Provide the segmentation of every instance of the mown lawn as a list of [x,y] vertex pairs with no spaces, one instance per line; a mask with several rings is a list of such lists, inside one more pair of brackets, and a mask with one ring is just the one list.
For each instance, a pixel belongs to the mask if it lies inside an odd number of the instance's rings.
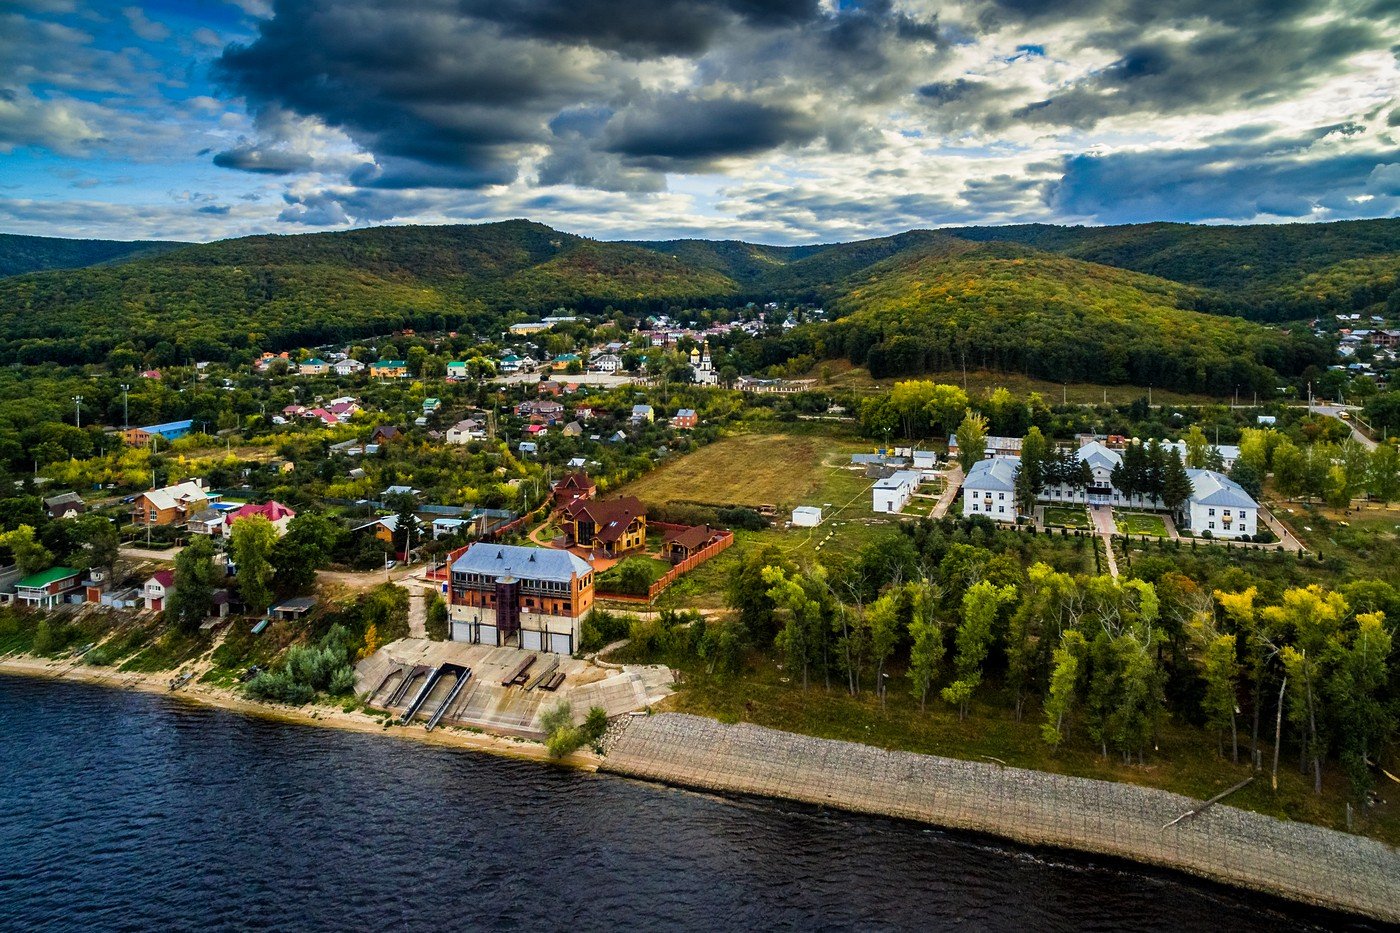
[[1164,520],[1159,516],[1144,513],[1115,511],[1114,516],[1117,529],[1120,534],[1145,535],[1166,538],[1168,534]]
[[1048,506],[1045,510],[1045,524],[1049,526],[1064,527],[1087,530],[1092,527],[1086,511],[1083,507]]

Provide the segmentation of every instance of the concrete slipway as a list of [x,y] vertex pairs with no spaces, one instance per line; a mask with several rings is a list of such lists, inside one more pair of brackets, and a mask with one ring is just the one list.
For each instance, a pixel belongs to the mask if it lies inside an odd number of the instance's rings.
[[[540,715],[564,700],[570,703],[576,720],[580,722],[592,706],[602,706],[611,718],[646,708],[671,694],[672,672],[664,666],[631,666],[605,665],[548,653],[410,638],[388,644],[356,666],[356,695],[369,695],[369,704],[402,714],[431,672],[452,664],[472,671],[464,687],[454,695],[455,678],[444,677],[426,696],[416,718],[429,719],[447,702],[439,723],[536,738],[543,734],[537,725]],[[534,683],[538,675],[555,662],[564,679],[552,692]],[[502,681],[532,655],[535,659],[522,685],[502,687]]]

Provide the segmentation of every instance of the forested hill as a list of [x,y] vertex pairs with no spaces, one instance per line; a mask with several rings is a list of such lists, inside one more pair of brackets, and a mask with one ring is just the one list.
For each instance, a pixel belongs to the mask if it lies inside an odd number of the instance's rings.
[[1396,294],[1396,273],[1400,266],[1400,218],[1321,223],[1270,224],[1239,226],[1200,226],[1172,222],[1104,227],[1067,227],[1039,224],[996,227],[968,227],[948,232],[968,240],[1016,242],[1079,259],[1145,273],[1212,290],[1237,313],[1258,319],[1293,320],[1320,314],[1360,311],[1392,301],[1392,313],[1400,308],[1400,294]]
[[57,269],[74,269],[144,256],[156,255],[186,245],[181,243],[162,241],[124,241],[69,239],[11,234],[0,234],[0,277]]
[[[1024,227],[925,230],[851,243],[774,247],[732,241],[600,242],[521,220],[470,226],[388,227],[289,236],[256,236],[197,245],[81,269],[39,272],[0,279],[0,363],[98,361],[119,345],[149,354],[151,359],[227,358],[241,351],[322,344],[405,327],[498,329],[512,310],[534,315],[562,305],[587,313],[611,307],[638,314],[672,307],[791,299],[828,305],[851,319],[832,326],[838,341],[816,341],[878,371],[901,372],[942,364],[975,333],[983,362],[1049,376],[1186,385],[1201,378],[1265,381],[1264,366],[1287,376],[1323,359],[1319,349],[1230,317],[1274,317],[1285,300],[1293,313],[1400,302],[1388,237],[1400,237],[1400,220],[1281,228],[1200,228],[1165,224],[1104,229]],[[900,320],[919,321],[927,333],[911,333]],[[1021,335],[1043,335],[1034,353]],[[1169,353],[1169,362],[1151,364],[1150,353]],[[1152,267],[1153,275],[1128,271],[1132,266]],[[1237,275],[1218,273],[1233,263]]]
[[1130,384],[1226,394],[1238,387],[1272,390],[1276,374],[1292,375],[1330,362],[1330,351],[1313,338],[1230,317],[1188,310],[1200,297],[1199,290],[1162,279],[1006,243],[968,244],[959,249],[939,248],[892,258],[866,270],[866,282],[854,286],[834,304],[840,316],[819,334],[826,353],[845,356],[877,378],[954,371],[963,366],[1026,373],[1050,380]]
[[160,347],[177,358],[221,359],[240,349],[313,345],[410,326],[419,328],[496,327],[511,308],[537,313],[563,304],[586,311],[613,305],[641,310],[661,309],[669,302],[722,300],[736,292],[736,283],[723,275],[635,245],[596,242],[523,220],[474,226],[390,227],[294,236],[258,236],[185,247],[158,256],[87,269],[39,273],[0,280],[0,362],[95,361],[122,344],[142,351]]

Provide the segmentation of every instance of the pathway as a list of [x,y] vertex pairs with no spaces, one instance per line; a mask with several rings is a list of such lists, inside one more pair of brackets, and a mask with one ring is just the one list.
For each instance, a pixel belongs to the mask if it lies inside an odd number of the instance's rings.
[[406,587],[410,591],[408,610],[409,637],[420,638],[426,638],[426,599],[421,588],[413,589]]
[[1106,558],[1109,574],[1116,579],[1119,573],[1112,544],[1112,538],[1117,532],[1111,506],[1101,505],[1091,506],[1089,511],[1097,534],[1104,542]]
[[1280,521],[1273,515],[1271,510],[1261,505],[1258,514],[1270,530],[1278,539],[1278,549],[1301,553],[1307,550],[1295,535]]
[[945,489],[931,512],[931,517],[936,520],[944,518],[956,497],[965,479],[963,471],[960,465],[954,461],[942,474],[945,481]]

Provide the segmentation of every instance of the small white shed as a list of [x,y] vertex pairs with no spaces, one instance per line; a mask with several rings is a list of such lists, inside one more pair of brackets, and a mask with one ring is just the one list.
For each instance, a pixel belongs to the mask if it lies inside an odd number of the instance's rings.
[[814,527],[820,524],[822,517],[822,511],[819,507],[805,506],[799,506],[792,511],[791,524],[796,527]]

